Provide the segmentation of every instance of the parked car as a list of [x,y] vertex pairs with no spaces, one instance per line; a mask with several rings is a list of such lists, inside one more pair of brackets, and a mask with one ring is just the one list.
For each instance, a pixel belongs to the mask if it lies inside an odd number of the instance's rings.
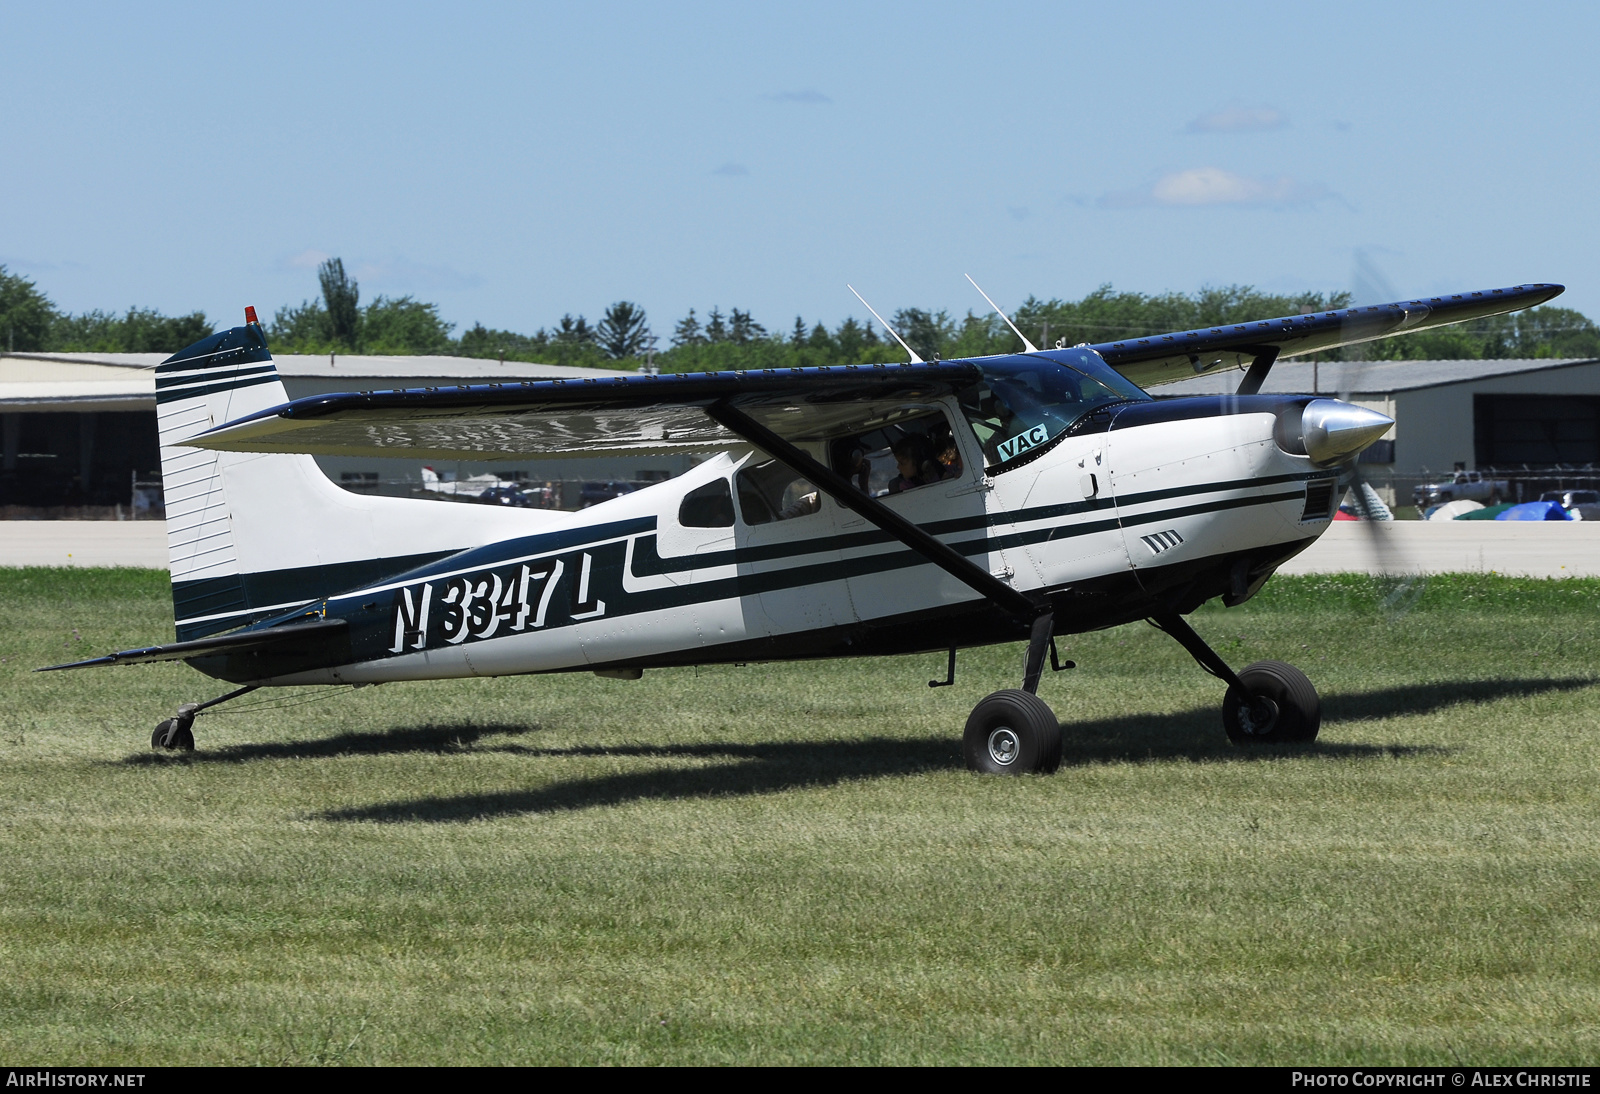
[[1419,485],[1413,491],[1414,503],[1420,510],[1454,500],[1476,500],[1488,506],[1497,505],[1503,500],[1513,496],[1509,480],[1495,479],[1490,475],[1475,471],[1456,471],[1450,480]]
[[1547,491],[1541,494],[1538,500],[1543,501],[1556,502],[1569,511],[1580,506],[1600,506],[1600,491],[1575,489]]
[[539,503],[521,487],[508,485],[491,487],[482,491],[476,498],[479,503],[494,504],[511,507],[536,507]]

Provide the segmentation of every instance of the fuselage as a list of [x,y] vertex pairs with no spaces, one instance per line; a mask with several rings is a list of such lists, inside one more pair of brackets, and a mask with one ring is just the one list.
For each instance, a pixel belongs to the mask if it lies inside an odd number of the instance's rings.
[[[618,672],[662,665],[899,653],[987,644],[1024,637],[1016,621],[955,578],[826,495],[811,495],[807,510],[782,520],[756,510],[750,487],[766,455],[749,449],[716,455],[680,477],[568,516],[555,525],[542,513],[535,529],[451,554],[308,604],[295,613],[348,621],[346,636],[321,649],[196,660],[202,671],[231,680],[275,684],[354,683],[583,670]],[[1337,475],[1284,443],[1284,422],[1295,423],[1309,399],[1253,396],[1142,401],[1110,406],[995,472],[993,450],[960,424],[973,413],[952,396],[915,409],[925,422],[944,418],[959,453],[945,474],[880,497],[882,502],[1017,589],[1044,594],[1054,602],[1057,634],[1104,628],[1167,609],[1188,611],[1215,596],[1236,604],[1327,528],[1338,493]],[[820,461],[830,458],[829,439],[804,444]],[[446,522],[461,506],[422,502]],[[700,500],[729,497],[727,512]]]

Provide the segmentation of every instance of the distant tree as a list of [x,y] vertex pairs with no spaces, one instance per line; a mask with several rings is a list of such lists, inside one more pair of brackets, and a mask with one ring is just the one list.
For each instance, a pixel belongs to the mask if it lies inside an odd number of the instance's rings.
[[319,268],[319,277],[328,319],[329,333],[335,342],[350,349],[356,348],[360,341],[359,291],[357,282],[347,276],[341,258],[328,259]]
[[509,331],[485,328],[481,323],[475,323],[473,327],[463,333],[456,348],[461,356],[479,358],[501,358],[520,361],[542,361],[549,357],[550,338],[542,329],[531,336]]
[[695,309],[691,308],[687,317],[676,324],[672,340],[672,346],[699,345],[706,343],[706,338],[696,317]]
[[450,335],[454,325],[445,323],[439,318],[437,305],[418,301],[408,295],[396,298],[377,297],[364,311],[359,326],[362,338],[361,348],[366,352],[384,354],[451,354],[457,349]]
[[572,345],[591,343],[595,342],[595,331],[581,314],[575,319],[569,314],[564,314],[553,334],[552,341]]
[[321,301],[305,300],[298,306],[286,306],[278,308],[266,332],[269,345],[284,353],[319,353],[332,343],[331,331],[327,310]]
[[44,349],[57,313],[51,302],[37,288],[35,283],[22,277],[8,273],[4,265],[0,265],[0,349],[26,351],[36,351]]
[[648,326],[645,311],[632,302],[619,300],[608,308],[596,329],[595,340],[608,357],[615,360],[640,356],[654,340]]
[[791,342],[796,348],[807,345],[808,332],[805,324],[801,316],[797,315],[795,321],[791,337]]
[[819,321],[810,331],[806,344],[813,349],[831,353],[837,351],[837,345],[823,324]]
[[742,312],[735,307],[730,314],[728,336],[729,340],[739,345],[745,345],[756,340],[766,338],[768,333],[762,325],[754,322],[749,312]]
[[729,333],[724,318],[717,307],[713,306],[708,314],[708,318],[704,330],[704,335],[707,343],[716,344],[729,340]]
[[214,327],[201,312],[172,318],[153,309],[130,308],[126,314],[120,316],[96,310],[74,315],[58,316],[53,323],[49,340],[49,348],[62,351],[96,352],[173,353],[211,334]]
[[900,335],[924,361],[947,355],[947,346],[954,338],[954,325],[946,311],[931,312],[915,308],[905,308],[896,312],[892,323]]

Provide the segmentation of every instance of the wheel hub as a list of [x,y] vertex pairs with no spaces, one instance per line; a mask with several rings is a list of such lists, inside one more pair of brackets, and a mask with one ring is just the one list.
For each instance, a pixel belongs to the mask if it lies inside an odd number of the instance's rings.
[[1240,704],[1239,711],[1240,728],[1247,735],[1260,735],[1270,732],[1276,723],[1278,715],[1278,707],[1271,699],[1264,696],[1254,696],[1250,701]]
[[990,757],[997,765],[1008,766],[1015,762],[1020,752],[1020,741],[1015,731],[1007,727],[1000,727],[991,731],[988,736],[987,745]]

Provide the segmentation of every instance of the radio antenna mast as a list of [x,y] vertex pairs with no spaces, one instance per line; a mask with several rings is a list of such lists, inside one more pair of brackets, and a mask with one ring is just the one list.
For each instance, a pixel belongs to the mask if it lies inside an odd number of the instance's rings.
[[906,351],[910,355],[911,363],[920,364],[926,363],[904,340],[865,300],[853,287],[847,284],[847,287],[878,321],[895,339]]
[[1029,353],[1036,353],[1040,351],[1032,343],[1016,326],[1008,316],[1004,313],[969,275],[964,275],[991,307],[1006,323],[1021,340]]

